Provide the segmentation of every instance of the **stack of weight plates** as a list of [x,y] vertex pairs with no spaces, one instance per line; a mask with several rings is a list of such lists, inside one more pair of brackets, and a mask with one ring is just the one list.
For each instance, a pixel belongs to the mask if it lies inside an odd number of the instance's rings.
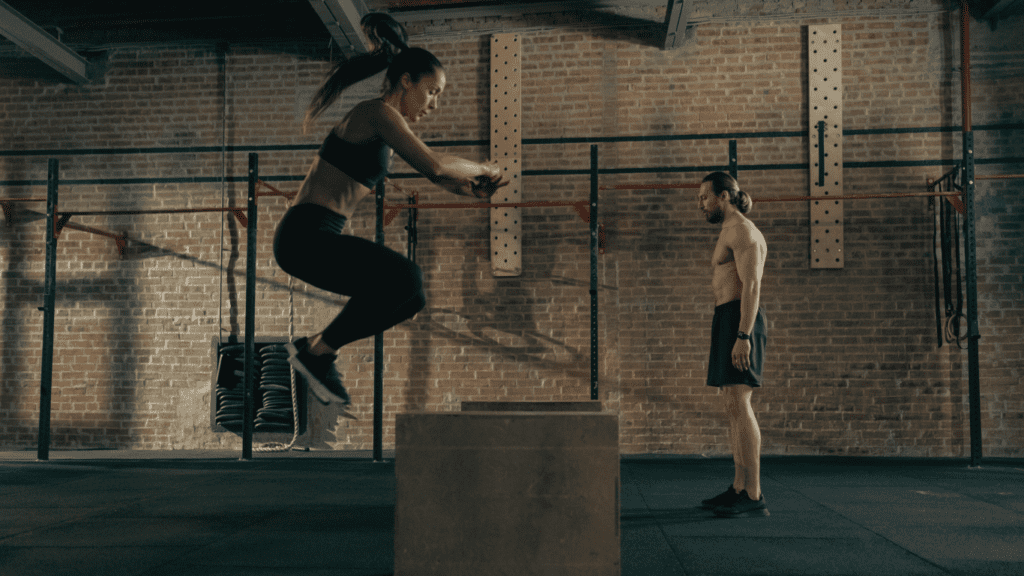
[[288,353],[284,345],[266,345],[258,353],[260,364],[259,395],[262,399],[262,406],[257,412],[255,423],[255,430],[271,432],[291,432],[293,428],[293,411],[291,389],[291,367],[288,361]]
[[234,431],[241,431],[243,424],[243,392],[244,366],[241,360],[244,356],[244,345],[239,344],[221,347],[218,355],[215,422],[227,429]]

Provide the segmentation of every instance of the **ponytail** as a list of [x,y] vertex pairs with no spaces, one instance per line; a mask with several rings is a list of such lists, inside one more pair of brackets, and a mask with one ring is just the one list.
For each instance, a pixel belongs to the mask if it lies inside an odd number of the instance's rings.
[[307,131],[310,125],[329,107],[334,103],[345,89],[388,68],[391,63],[398,54],[407,49],[408,36],[402,25],[389,15],[382,13],[370,13],[362,18],[361,25],[364,33],[370,42],[372,49],[370,53],[360,54],[336,64],[325,81],[315,93],[307,109],[303,123],[303,132]]
[[713,172],[705,177],[701,182],[711,182],[713,191],[717,197],[724,192],[728,193],[730,203],[737,207],[740,213],[745,214],[749,212],[753,206],[753,201],[749,194],[740,189],[737,180],[727,173],[721,172]]
[[361,19],[361,26],[365,35],[370,42],[372,48],[371,52],[386,51],[392,56],[408,48],[408,36],[403,26],[388,14],[374,12],[366,15]]

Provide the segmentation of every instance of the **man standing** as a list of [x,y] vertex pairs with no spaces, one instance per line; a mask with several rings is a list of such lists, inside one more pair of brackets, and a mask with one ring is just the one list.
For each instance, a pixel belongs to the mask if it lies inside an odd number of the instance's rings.
[[700,187],[698,206],[710,224],[721,224],[721,231],[712,258],[712,289],[716,304],[713,321],[707,385],[718,387],[723,395],[730,424],[730,438],[735,467],[734,482],[724,493],[701,502],[704,508],[712,509],[717,516],[731,518],[769,515],[760,485],[760,459],[761,435],[751,404],[753,389],[760,386],[766,340],[766,321],[763,309],[759,306],[761,282],[767,251],[766,240],[751,220],[744,216],[752,208],[752,198],[742,191],[734,177],[722,172],[714,172],[705,177]]

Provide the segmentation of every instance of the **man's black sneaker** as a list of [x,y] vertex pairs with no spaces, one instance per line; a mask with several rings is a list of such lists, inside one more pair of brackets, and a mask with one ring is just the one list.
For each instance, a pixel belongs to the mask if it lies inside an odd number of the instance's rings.
[[731,486],[724,492],[712,498],[706,499],[702,501],[701,506],[705,509],[714,509],[721,506],[726,506],[732,504],[740,498],[739,494],[735,492],[733,486]]
[[285,344],[290,355],[288,361],[306,380],[311,391],[318,400],[325,405],[336,402],[344,406],[351,405],[350,397],[342,383],[341,376],[334,364],[337,358],[337,354],[319,355],[312,355],[309,350],[308,339],[304,337]]
[[719,517],[728,518],[761,517],[770,515],[767,509],[765,499],[763,493],[758,501],[752,500],[744,489],[739,495],[739,498],[732,504],[718,507],[714,509],[714,514]]

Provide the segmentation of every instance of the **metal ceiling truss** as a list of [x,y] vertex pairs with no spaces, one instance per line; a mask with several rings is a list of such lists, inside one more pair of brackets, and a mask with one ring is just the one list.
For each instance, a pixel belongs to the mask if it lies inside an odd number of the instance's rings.
[[393,9],[389,12],[398,20],[404,22],[467,18],[502,17],[519,17],[530,14],[551,13],[562,13],[580,11],[591,11],[604,8],[619,8],[624,6],[641,7],[654,7],[663,5],[666,0],[571,0],[567,1],[489,4],[464,6],[454,2],[448,7],[438,7],[447,4],[442,2],[432,5],[407,9]]
[[319,16],[328,30],[343,52],[357,54],[371,51],[370,43],[363,32],[360,23],[363,16],[369,12],[363,0],[308,0],[311,6]]
[[[655,7],[663,5],[667,1],[665,23],[666,29],[665,38],[661,47],[668,49],[681,47],[692,34],[688,34],[688,22],[694,6],[694,0],[634,0],[627,2],[619,0],[577,0],[568,2],[540,2],[466,6],[454,4],[447,8],[442,7],[446,3],[440,2],[425,4],[402,10],[391,10],[392,15],[404,23],[466,18],[521,17],[525,15],[556,12],[565,13],[576,11],[593,11],[599,9],[619,8],[624,6],[641,7]],[[309,0],[314,3],[322,0]]]
[[0,33],[14,43],[75,83],[82,84],[89,82],[90,78],[88,61],[72,50],[6,3],[0,0]]
[[668,0],[668,4],[666,10],[666,36],[664,47],[667,50],[677,48],[682,46],[688,37],[687,32],[687,26],[689,17],[692,12],[694,0]]

